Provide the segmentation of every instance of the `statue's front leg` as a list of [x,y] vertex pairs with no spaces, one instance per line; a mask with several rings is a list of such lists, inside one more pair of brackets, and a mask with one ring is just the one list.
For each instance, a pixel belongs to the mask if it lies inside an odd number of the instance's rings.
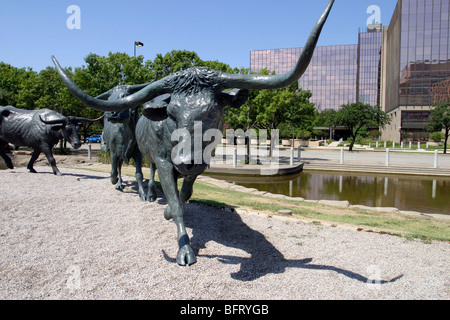
[[121,169],[123,162],[123,161],[119,159],[117,165],[117,178],[118,180],[115,188],[117,189],[115,190],[123,191],[124,189],[123,183],[121,175]]
[[116,185],[115,189],[121,191],[123,190],[123,187],[121,177],[121,171],[120,173],[122,162],[116,154],[111,151],[111,170],[110,174],[111,184]]
[[160,181],[168,202],[168,206],[164,213],[165,219],[173,219],[177,227],[177,234],[179,249],[176,260],[178,264],[182,266],[191,265],[196,262],[195,254],[190,245],[190,240],[185,229],[184,215],[185,211],[183,202],[181,202],[178,192],[177,185],[177,179],[175,178],[173,165],[167,161],[162,160],[157,161],[157,165]]

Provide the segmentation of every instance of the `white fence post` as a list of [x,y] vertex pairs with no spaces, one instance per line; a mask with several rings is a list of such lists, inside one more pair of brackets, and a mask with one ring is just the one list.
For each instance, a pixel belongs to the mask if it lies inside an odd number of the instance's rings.
[[237,166],[237,149],[235,146],[233,149],[233,168],[236,168]]
[[301,162],[301,153],[302,149],[300,145],[298,148],[298,162]]
[[291,147],[290,158],[290,165],[292,166],[294,163],[294,147]]
[[385,165],[388,166],[389,166],[390,158],[389,160],[390,154],[390,150],[388,147],[386,150],[386,161]]
[[340,160],[340,164],[343,164],[344,162],[344,147],[341,147]]
[[437,169],[438,167],[438,150],[435,150],[434,161],[434,168]]

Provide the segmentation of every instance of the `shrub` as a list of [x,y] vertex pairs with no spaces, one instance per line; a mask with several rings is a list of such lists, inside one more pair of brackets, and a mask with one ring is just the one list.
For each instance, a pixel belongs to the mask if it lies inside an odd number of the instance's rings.
[[444,133],[440,132],[435,132],[430,135],[430,139],[436,142],[441,142],[445,137],[444,138]]

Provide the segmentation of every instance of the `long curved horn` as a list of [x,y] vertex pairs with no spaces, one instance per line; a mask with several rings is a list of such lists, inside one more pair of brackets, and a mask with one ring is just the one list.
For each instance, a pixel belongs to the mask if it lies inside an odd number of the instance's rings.
[[133,85],[129,85],[128,89],[131,94],[135,93],[143,89],[150,84],[154,82],[153,80],[152,82],[151,82],[144,84]]
[[64,71],[54,56],[51,57],[62,80],[72,94],[81,102],[85,105],[99,111],[108,112],[125,110],[139,106],[162,94],[167,93],[169,89],[164,85],[165,83],[164,79],[153,82],[147,85],[141,90],[130,96],[120,99],[112,101],[97,99],[87,94],[75,84],[75,83]]
[[317,43],[322,29],[334,3],[334,0],[330,0],[329,4],[320,18],[314,27],[304,47],[301,55],[295,67],[290,72],[280,75],[271,75],[267,76],[259,75],[241,75],[224,73],[220,76],[221,80],[221,85],[223,89],[229,88],[252,89],[275,89],[285,87],[297,81],[303,74],[306,70],[311,60]]
[[[151,83],[153,82],[154,81],[145,84],[133,85],[127,85],[127,92],[128,90],[129,95],[134,93],[138,91],[143,89]],[[114,92],[117,87],[115,87],[95,97],[95,99],[97,99],[108,100],[110,97]]]
[[54,124],[65,124],[67,121],[67,117],[61,118],[62,119],[48,120],[44,120],[40,114],[39,117],[40,119],[43,123],[51,125]]

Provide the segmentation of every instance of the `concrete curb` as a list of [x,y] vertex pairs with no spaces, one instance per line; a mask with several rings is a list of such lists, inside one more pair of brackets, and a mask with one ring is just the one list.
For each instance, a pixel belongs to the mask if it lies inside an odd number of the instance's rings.
[[[231,165],[222,165],[212,164],[211,167],[206,170],[205,173],[210,174],[230,175],[237,176],[276,176],[294,175],[302,171],[304,166],[303,162],[293,166],[287,165],[278,165],[275,172],[271,173],[275,168],[271,168],[270,166],[256,165],[249,165],[234,167]],[[264,174],[265,171],[269,174]]]

